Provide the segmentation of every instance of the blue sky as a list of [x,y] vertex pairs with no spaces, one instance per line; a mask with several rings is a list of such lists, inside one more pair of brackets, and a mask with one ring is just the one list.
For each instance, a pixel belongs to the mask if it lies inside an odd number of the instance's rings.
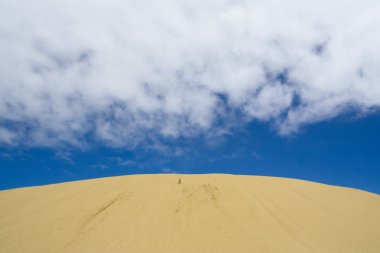
[[32,0],[1,0],[0,5],[0,140],[1,189],[122,174],[163,172],[202,173],[212,172],[285,176],[361,188],[379,192],[379,155],[377,151],[380,103],[380,2],[376,0],[337,0],[306,2],[302,0],[234,0],[160,0],[83,0],[80,5],[74,0]]
[[141,173],[224,173],[258,175],[265,175],[303,179],[337,185],[357,188],[373,192],[380,193],[380,150],[378,146],[380,142],[380,136],[378,132],[380,125],[380,114],[376,114],[363,118],[356,118],[346,115],[330,121],[309,126],[296,135],[289,137],[280,136],[265,123],[250,123],[212,146],[200,138],[180,141],[176,140],[167,144],[176,150],[177,154],[158,151],[113,149],[95,146],[85,151],[76,149],[64,150],[38,149],[3,148],[0,154],[1,177],[0,184],[1,189],[45,184],[100,177]]

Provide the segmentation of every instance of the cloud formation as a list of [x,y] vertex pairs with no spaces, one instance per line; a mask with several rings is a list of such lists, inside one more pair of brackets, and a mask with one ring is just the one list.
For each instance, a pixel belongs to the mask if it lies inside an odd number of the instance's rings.
[[0,145],[54,146],[61,145],[81,146],[89,137],[105,145],[132,147],[155,139],[189,137],[206,134],[221,135],[236,125],[255,120],[267,122],[284,135],[294,133],[303,125],[330,119],[352,108],[361,113],[377,110],[380,104],[380,17],[380,1],[329,0],[307,2],[299,0],[260,0],[250,1],[234,0],[191,1],[179,0],[84,0],[80,2],[72,0],[36,0],[32,1],[1,0],[0,8]]

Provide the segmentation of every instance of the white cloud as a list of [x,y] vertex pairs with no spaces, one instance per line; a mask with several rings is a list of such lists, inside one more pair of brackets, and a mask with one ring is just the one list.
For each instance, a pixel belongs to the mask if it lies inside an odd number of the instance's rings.
[[232,122],[231,112],[238,111],[244,116],[240,123],[252,120],[266,121],[275,126],[282,135],[296,132],[300,126],[333,118],[349,108],[356,108],[358,114],[378,109],[380,104],[380,35],[380,2],[373,0],[354,1],[332,0],[311,1],[291,0],[221,1],[149,0],[84,0],[79,3],[73,0],[36,0],[32,1],[1,0],[0,8],[0,142],[7,145],[23,143],[32,146],[85,145],[85,139],[89,136],[102,143],[113,146],[134,146],[159,138],[189,137],[200,134],[227,132],[229,128],[216,122]]
[[162,167],[161,172],[169,174],[179,174],[179,172],[170,168],[165,168],[167,167],[163,168]]
[[136,166],[136,162],[132,160],[127,160],[119,162],[119,165],[127,166],[128,167],[132,166]]
[[9,130],[5,128],[0,127],[0,144],[4,144],[8,145],[12,143],[15,139],[16,138],[16,134]]

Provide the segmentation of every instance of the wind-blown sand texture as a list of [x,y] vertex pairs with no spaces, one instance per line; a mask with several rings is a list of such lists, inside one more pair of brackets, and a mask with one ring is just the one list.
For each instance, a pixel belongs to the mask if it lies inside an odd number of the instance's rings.
[[[380,196],[363,191],[298,180],[266,177],[210,174],[212,175],[141,175],[117,177],[0,191],[0,252],[41,253],[67,252],[74,253],[116,253],[120,252],[127,253],[211,252],[220,253],[306,253],[310,252],[323,253],[380,252]],[[182,184],[177,183],[179,177],[182,177]]]

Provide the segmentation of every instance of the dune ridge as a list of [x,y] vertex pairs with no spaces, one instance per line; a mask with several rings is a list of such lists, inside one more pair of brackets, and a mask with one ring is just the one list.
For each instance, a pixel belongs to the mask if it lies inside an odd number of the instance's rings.
[[[373,253],[380,253],[380,195],[354,189],[332,186],[300,180],[268,177],[227,175],[222,174],[188,175],[164,174],[166,175],[139,175],[105,178],[42,186],[0,191],[0,252],[39,252],[79,252],[83,253],[110,252],[144,253],[195,252],[233,252],[242,253],[263,252],[305,253],[309,252],[338,253],[364,252]],[[177,183],[181,176],[181,184]]]

